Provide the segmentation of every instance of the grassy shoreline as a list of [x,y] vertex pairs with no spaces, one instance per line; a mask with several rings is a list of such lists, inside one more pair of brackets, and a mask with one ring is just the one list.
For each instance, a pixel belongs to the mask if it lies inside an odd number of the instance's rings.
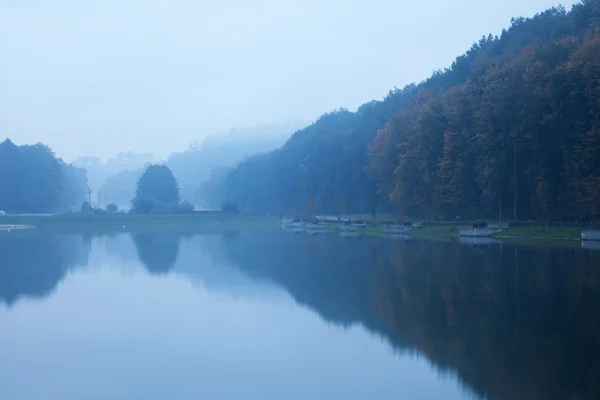
[[229,231],[239,229],[264,228],[274,226],[278,219],[271,217],[252,215],[214,214],[180,214],[158,215],[128,215],[122,214],[100,215],[77,215],[56,215],[50,216],[26,215],[9,215],[0,217],[0,225],[24,225],[33,227],[20,232],[42,231],[47,232],[80,232],[84,233],[89,231],[110,233],[123,232],[141,232],[139,231],[193,233]]
[[[97,215],[12,215],[0,216],[0,225],[24,225],[34,227],[25,231],[37,231],[85,233],[89,231],[110,233],[125,232],[172,232],[191,233],[218,232],[247,229],[260,229],[280,227],[280,218],[273,216],[237,214],[208,214],[201,214],[131,215],[121,214]],[[488,237],[500,240],[535,240],[558,239],[579,240],[582,231],[587,229],[567,227],[540,227],[531,227],[509,228]],[[417,227],[405,234],[415,237],[458,237],[459,227],[451,225],[430,225]],[[383,235],[383,225],[365,227],[360,233],[370,235]]]
[[[548,227],[540,226],[538,227],[530,227],[508,228],[504,227],[502,231],[488,236],[480,236],[495,239],[508,239],[512,240],[525,239],[546,239],[569,240],[579,240],[582,231],[588,230],[584,228],[564,227]],[[466,227],[451,225],[424,225],[417,226],[412,230],[405,233],[406,235],[416,237],[459,237],[459,230]],[[383,230],[383,226],[370,226],[361,231],[367,234],[384,234]]]
[[[559,227],[523,227],[519,228],[506,228],[502,231],[486,237],[496,239],[508,239],[513,240],[526,239],[530,240],[541,239],[572,240],[580,240],[581,232],[586,229],[567,227],[569,228]],[[438,236],[442,235],[459,237],[459,227],[455,226],[442,226],[432,226],[418,227],[407,233],[412,236]]]

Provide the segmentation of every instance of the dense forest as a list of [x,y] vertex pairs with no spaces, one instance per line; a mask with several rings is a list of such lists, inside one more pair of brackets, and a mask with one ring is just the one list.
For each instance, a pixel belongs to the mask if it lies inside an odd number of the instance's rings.
[[573,219],[598,217],[600,211],[600,0],[585,0],[567,12],[563,7],[553,8],[528,19],[514,19],[510,28],[495,36],[484,37],[449,67],[420,84],[392,90],[384,100],[368,102],[355,112],[340,110],[323,116],[310,126],[296,133],[278,150],[250,158],[225,175],[216,188],[216,196],[238,201],[244,212],[299,212],[314,211],[322,213],[369,212],[374,208],[395,210],[405,215],[425,218],[464,219],[481,217],[502,219]]
[[85,170],[63,162],[55,156],[51,149],[42,144],[18,146],[7,139],[0,146],[0,210],[11,213],[44,213],[72,211],[79,209],[88,196],[87,177]]
[[220,184],[212,183],[218,189],[217,196],[238,202],[244,211],[265,213],[274,212],[304,212],[309,204],[320,212],[360,212],[370,211],[373,203],[380,201],[389,208],[389,202],[382,201],[377,194],[375,182],[368,177],[365,168],[367,161],[366,149],[372,140],[374,132],[381,128],[405,102],[409,100],[414,88],[390,92],[384,101],[367,103],[356,112],[343,109],[322,116],[313,124],[295,133],[280,149],[251,157],[226,174]]

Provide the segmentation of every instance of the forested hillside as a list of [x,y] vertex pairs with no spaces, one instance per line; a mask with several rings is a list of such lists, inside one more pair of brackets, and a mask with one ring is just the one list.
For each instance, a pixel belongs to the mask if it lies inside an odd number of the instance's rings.
[[66,164],[61,160],[56,158],[52,151],[46,146],[42,144],[18,146],[7,139],[0,146],[0,210],[11,213],[47,213],[80,209],[82,203],[87,197],[87,179],[85,170]]
[[497,37],[484,37],[449,67],[422,83],[391,91],[384,100],[367,103],[354,113],[342,110],[325,115],[309,127],[298,132],[279,150],[253,158],[241,164],[224,178],[220,197],[238,201],[244,211],[265,212],[305,212],[309,208],[319,212],[368,212],[375,206],[397,210],[405,215],[445,219],[486,217],[521,219],[589,218],[600,215],[600,0],[585,0],[568,12],[562,8],[553,8],[529,19],[514,19],[510,28]]
[[479,48],[485,61],[483,67],[471,72],[466,82],[445,92],[422,90],[409,107],[404,108],[378,135],[371,149],[370,175],[378,181],[381,192],[395,201],[404,213],[442,218],[471,218],[480,216],[516,219],[531,218],[544,219],[594,217],[600,215],[600,39],[599,2],[595,0],[578,5],[568,14],[562,9],[550,10],[531,20],[515,20],[511,29],[499,37],[482,41]]
[[200,207],[209,206],[208,199],[204,198],[199,191],[203,183],[209,180],[212,170],[216,168],[232,167],[251,156],[278,148],[288,140],[292,133],[306,124],[292,121],[286,123],[276,123],[239,129],[234,129],[208,136],[200,142],[192,144],[187,151],[172,153],[167,160],[167,164],[171,169],[179,182],[182,198]]
[[[194,143],[185,151],[172,153],[165,163],[173,172],[179,183],[181,198],[199,207],[220,205],[220,201],[212,203],[207,190],[200,190],[201,186],[210,179],[211,171],[216,168],[232,167],[246,158],[255,154],[272,150],[279,147],[290,137],[292,133],[304,124],[296,122],[276,123],[251,128],[235,129],[209,136],[200,142]],[[142,174],[145,167],[143,163],[137,164],[122,164],[122,169],[113,169],[113,173],[106,176],[102,185],[98,187],[102,199],[105,194],[109,201],[124,207],[128,207],[134,194],[137,181]]]
[[355,112],[341,109],[322,116],[310,126],[295,133],[280,149],[253,157],[243,162],[225,177],[220,196],[237,201],[245,211],[258,212],[305,212],[309,206],[321,212],[370,212],[372,205],[379,202],[383,208],[387,204],[377,196],[375,183],[366,175],[365,166],[367,161],[366,149],[378,129],[384,126],[396,111],[412,98],[415,88],[411,86],[404,89],[391,91],[383,101],[373,101],[362,106]]

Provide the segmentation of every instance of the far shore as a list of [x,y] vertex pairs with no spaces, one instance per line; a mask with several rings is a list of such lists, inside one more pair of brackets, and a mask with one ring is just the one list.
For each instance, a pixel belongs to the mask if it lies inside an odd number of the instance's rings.
[[[189,233],[220,232],[236,230],[274,228],[281,228],[281,217],[275,216],[248,214],[233,214],[208,212],[191,214],[146,214],[142,215],[116,214],[91,215],[77,214],[43,215],[0,215],[0,232],[31,231],[81,233],[92,232],[107,233],[130,232],[174,232]],[[549,226],[541,223],[536,226],[512,227],[503,226],[503,230],[486,237],[497,240],[515,241],[522,240],[580,240],[582,232],[590,230],[586,227],[558,226]],[[418,224],[405,234],[412,237],[459,237],[459,230],[465,227],[456,224]],[[368,235],[385,235],[382,223],[361,228],[357,233]],[[326,230],[335,231],[336,227],[332,226]]]
[[273,225],[278,219],[264,216],[220,213],[207,213],[203,214],[149,214],[139,215],[117,214],[92,215],[78,214],[44,215],[10,215],[0,216],[0,226],[23,226],[35,231],[76,233],[97,232],[113,233],[124,232],[175,232],[188,233],[215,232],[255,228]]

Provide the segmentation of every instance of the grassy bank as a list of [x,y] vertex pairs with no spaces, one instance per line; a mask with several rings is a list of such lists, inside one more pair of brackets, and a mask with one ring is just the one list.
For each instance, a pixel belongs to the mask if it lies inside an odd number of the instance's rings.
[[249,215],[217,214],[167,215],[127,215],[116,214],[112,215],[56,215],[52,216],[30,215],[25,216],[11,215],[0,217],[0,225],[28,225],[39,231],[82,232],[92,231],[97,232],[115,232],[124,231],[129,232],[148,231],[159,232],[163,231],[182,232],[215,232],[238,229],[261,228],[274,226],[279,219],[265,216]]
[[[490,237],[498,239],[510,239],[514,240],[525,239],[579,239],[581,234],[582,229],[578,228],[544,227],[524,227],[520,228],[509,228]],[[418,227],[406,234],[419,237],[430,236],[441,236],[443,235],[458,236],[460,227],[447,225],[448,226],[441,225],[439,226],[428,226]]]
[[[113,214],[109,215],[14,215],[0,216],[0,225],[28,225],[38,232],[95,233],[142,232],[208,233],[236,230],[277,228],[281,226],[279,217],[259,215],[211,214],[171,215],[129,215]],[[579,239],[582,229],[578,228],[546,227],[532,227],[510,228],[491,236],[497,239],[508,240]],[[416,237],[458,237],[459,227],[450,225],[419,226],[405,234]],[[369,235],[384,235],[383,224],[360,229],[359,233]],[[332,226],[330,231],[337,231],[337,226]],[[0,235],[9,233],[0,230]]]

